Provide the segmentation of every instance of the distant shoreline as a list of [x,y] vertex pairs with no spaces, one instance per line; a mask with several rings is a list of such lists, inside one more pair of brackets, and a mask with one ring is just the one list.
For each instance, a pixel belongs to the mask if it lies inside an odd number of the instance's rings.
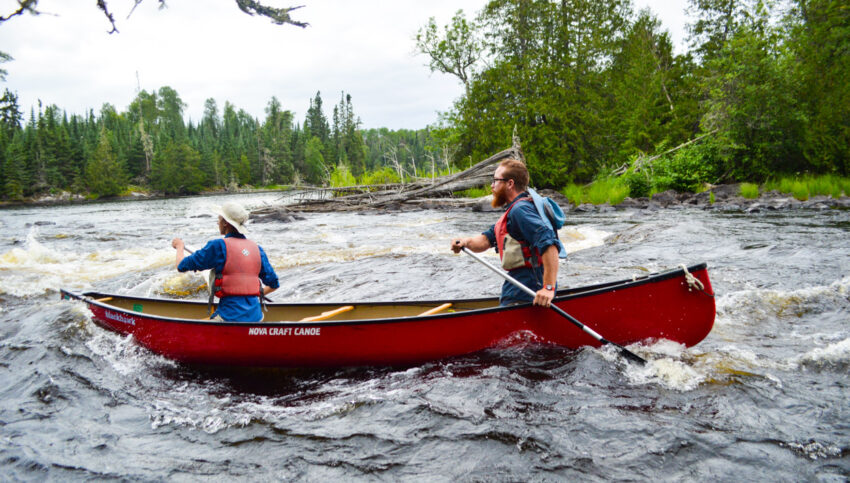
[[178,195],[171,195],[159,193],[133,192],[127,195],[104,197],[90,199],[81,195],[65,192],[55,196],[50,195],[18,201],[0,201],[0,209],[8,208],[61,206],[103,203],[108,202],[125,202],[154,200],[175,199],[202,196],[218,196],[240,194],[273,193],[274,192],[285,193],[290,190],[270,189],[242,189],[235,191],[221,189],[223,190],[210,190],[192,194]]
[[[850,209],[850,197],[814,196],[804,201],[797,200],[791,194],[774,191],[763,192],[756,198],[745,198],[740,195],[739,184],[718,185],[710,190],[698,193],[667,191],[654,194],[650,197],[634,198],[627,197],[617,205],[584,203],[577,206],[572,203],[561,193],[553,190],[540,190],[541,194],[551,197],[567,212],[589,213],[631,210],[648,210],[696,208],[712,210],[753,213],[763,211],[772,211],[798,209],[824,210],[829,209]],[[222,196],[238,194],[285,193],[298,190],[264,189],[240,189],[235,191],[222,189],[184,195],[168,195],[159,193],[133,192],[127,195],[92,199],[66,192],[57,196],[47,196],[19,201],[0,201],[0,210],[8,208],[68,206],[68,205],[174,199],[202,196]],[[377,212],[460,209],[484,212],[499,212],[504,210],[491,207],[489,197],[475,199],[453,198],[423,198],[381,207],[362,206],[352,210],[338,210],[331,207],[324,209],[299,209],[298,205],[279,206],[279,209],[289,213],[330,212],[338,211]]]

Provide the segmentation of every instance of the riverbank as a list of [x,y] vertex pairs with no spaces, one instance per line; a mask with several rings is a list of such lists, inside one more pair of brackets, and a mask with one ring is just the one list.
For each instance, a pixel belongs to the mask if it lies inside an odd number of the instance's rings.
[[[602,213],[621,210],[649,210],[697,208],[707,210],[753,213],[767,211],[804,209],[809,210],[850,209],[850,197],[815,196],[805,201],[799,201],[790,194],[777,191],[767,191],[754,198],[746,198],[741,195],[740,184],[717,185],[709,191],[698,193],[677,192],[672,190],[656,193],[649,197],[632,198],[627,197],[617,204],[598,204],[584,203],[576,205],[560,192],[553,190],[539,190],[541,194],[555,200],[565,212]],[[476,212],[500,212],[504,209],[491,207],[491,196],[475,198],[431,198],[407,200],[378,207],[372,206],[357,207],[356,212],[389,212],[400,211],[466,209]],[[330,212],[339,211],[331,207],[324,207],[312,205],[302,207],[296,204],[286,206],[266,209],[260,216],[273,215],[284,219],[281,221],[292,221],[291,214],[302,212]]]
[[596,205],[586,203],[574,206],[564,197],[556,198],[560,193],[554,192],[556,196],[549,195],[558,201],[562,207],[571,211],[584,212],[601,212],[626,209],[647,210],[697,208],[708,210],[754,213],[766,211],[805,209],[809,210],[850,209],[850,197],[844,196],[837,198],[822,195],[814,196],[804,201],[798,200],[791,194],[774,190],[764,192],[753,198],[747,198],[741,195],[740,184],[717,185],[710,190],[698,193],[681,193],[670,190],[654,194],[650,197],[632,198],[627,197],[620,203],[612,206],[608,204]]
[[[698,193],[678,192],[670,190],[654,194],[650,197],[626,198],[614,205],[607,203],[600,204],[584,203],[576,205],[560,192],[553,190],[540,190],[540,193],[555,200],[565,212],[602,213],[620,210],[648,210],[696,208],[710,210],[751,213],[767,211],[806,209],[811,210],[850,209],[850,197],[814,196],[804,201],[797,200],[792,194],[774,190],[761,193],[756,198],[746,198],[741,195],[740,183],[714,186],[711,190]],[[106,198],[90,199],[81,195],[64,192],[57,195],[48,195],[22,201],[0,202],[0,208],[40,206],[59,206],[77,204],[112,202],[128,202],[144,200],[177,199],[198,196],[222,196],[234,194],[284,192],[288,190],[242,188],[237,190],[228,189],[213,190],[191,195],[169,195],[158,193],[135,191],[125,195]],[[359,212],[387,212],[429,210],[468,209],[477,212],[501,212],[503,208],[493,208],[490,204],[491,196],[476,198],[457,198],[453,197],[412,199],[391,203],[378,207],[364,205],[351,210]],[[295,203],[259,209],[254,211],[256,222],[291,221],[302,219],[300,213],[341,211],[332,205],[325,207]]]
[[289,191],[289,189],[247,188],[239,188],[237,189],[221,189],[209,190],[194,194],[178,195],[146,191],[131,191],[123,195],[95,198],[90,198],[83,195],[64,191],[57,194],[51,194],[14,201],[0,201],[0,209],[5,208],[43,206],[61,206],[79,204],[114,202],[129,202],[141,200],[155,200],[176,199],[200,196],[220,196],[236,194],[248,194]]

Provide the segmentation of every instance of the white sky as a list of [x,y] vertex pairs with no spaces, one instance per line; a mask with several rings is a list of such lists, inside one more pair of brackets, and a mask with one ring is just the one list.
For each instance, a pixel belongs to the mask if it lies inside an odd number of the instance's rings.
[[[0,66],[9,72],[1,87],[18,93],[20,106],[26,117],[40,99],[44,105],[55,104],[71,114],[82,114],[93,108],[97,114],[104,103],[111,103],[122,113],[136,95],[137,71],[142,88],[150,92],[164,86],[173,87],[188,106],[183,116],[196,122],[201,118],[205,99],[215,98],[220,114],[226,100],[257,118],[265,119],[264,109],[273,95],[302,122],[313,95],[320,90],[328,117],[343,91],[351,95],[354,109],[366,128],[419,129],[437,121],[437,113],[448,110],[463,88],[453,76],[429,72],[426,56],[414,54],[414,35],[433,15],[439,25],[445,25],[459,8],[471,18],[486,4],[486,0],[266,0],[260,3],[278,7],[306,5],[291,13],[296,20],[310,22],[310,27],[278,26],[263,17],[251,17],[241,12],[233,0],[167,0],[168,9],[159,10],[157,0],[145,0],[128,19],[133,0],[109,0],[120,33],[109,35],[110,24],[92,0],[40,0],[41,16],[20,15],[0,25],[0,49],[15,59]],[[685,0],[633,0],[636,10],[649,5],[670,32],[678,53],[685,50]],[[0,15],[7,15],[17,7],[13,0],[0,0]]]

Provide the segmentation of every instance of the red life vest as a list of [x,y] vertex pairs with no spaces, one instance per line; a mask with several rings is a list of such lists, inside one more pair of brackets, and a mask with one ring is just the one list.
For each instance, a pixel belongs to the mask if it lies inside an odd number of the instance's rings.
[[262,286],[259,276],[261,268],[261,258],[258,245],[254,242],[247,239],[227,236],[224,240],[226,247],[226,260],[221,274],[216,274],[215,284],[215,295],[220,298],[226,296],[246,296],[250,295],[261,296],[262,292]]
[[[505,247],[505,239],[510,236],[507,228],[508,216],[511,210],[516,204],[524,201],[533,202],[532,197],[524,197],[516,200],[510,205],[496,223],[494,229],[500,259],[504,259]],[[523,258],[525,263],[523,267],[516,267],[508,270],[514,270],[520,268],[532,268],[540,266],[539,257],[539,253],[537,249],[533,249],[529,247],[528,243],[522,240],[518,240],[511,238],[521,245]]]

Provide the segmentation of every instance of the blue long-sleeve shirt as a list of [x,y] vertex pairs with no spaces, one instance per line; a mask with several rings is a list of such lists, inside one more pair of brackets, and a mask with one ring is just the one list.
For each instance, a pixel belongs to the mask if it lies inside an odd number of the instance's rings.
[[[261,321],[263,317],[259,296],[226,296],[220,299],[217,308],[212,317],[218,316],[227,321],[254,322]],[[182,260],[177,268],[179,272],[215,269],[217,273],[222,273],[226,259],[226,245],[223,239],[218,238],[210,241],[202,248]],[[263,249],[259,247],[261,262],[261,269],[258,277],[265,285],[274,288],[279,288],[278,278]],[[230,237],[245,238],[242,234],[229,234],[224,237]]]
[[[531,201],[525,202],[517,202],[518,198],[530,196],[526,191],[512,200],[513,206],[508,215],[507,226],[508,233],[512,238],[527,243],[532,250],[536,248],[541,255],[551,246],[558,244],[557,234],[542,219]],[[542,264],[537,267],[525,267],[511,270],[509,274],[535,292],[543,288],[543,280],[544,268]],[[500,301],[501,305],[508,305],[519,302],[532,302],[533,298],[506,280],[502,286]],[[491,247],[497,247],[495,232],[495,224],[482,234],[488,238]]]

